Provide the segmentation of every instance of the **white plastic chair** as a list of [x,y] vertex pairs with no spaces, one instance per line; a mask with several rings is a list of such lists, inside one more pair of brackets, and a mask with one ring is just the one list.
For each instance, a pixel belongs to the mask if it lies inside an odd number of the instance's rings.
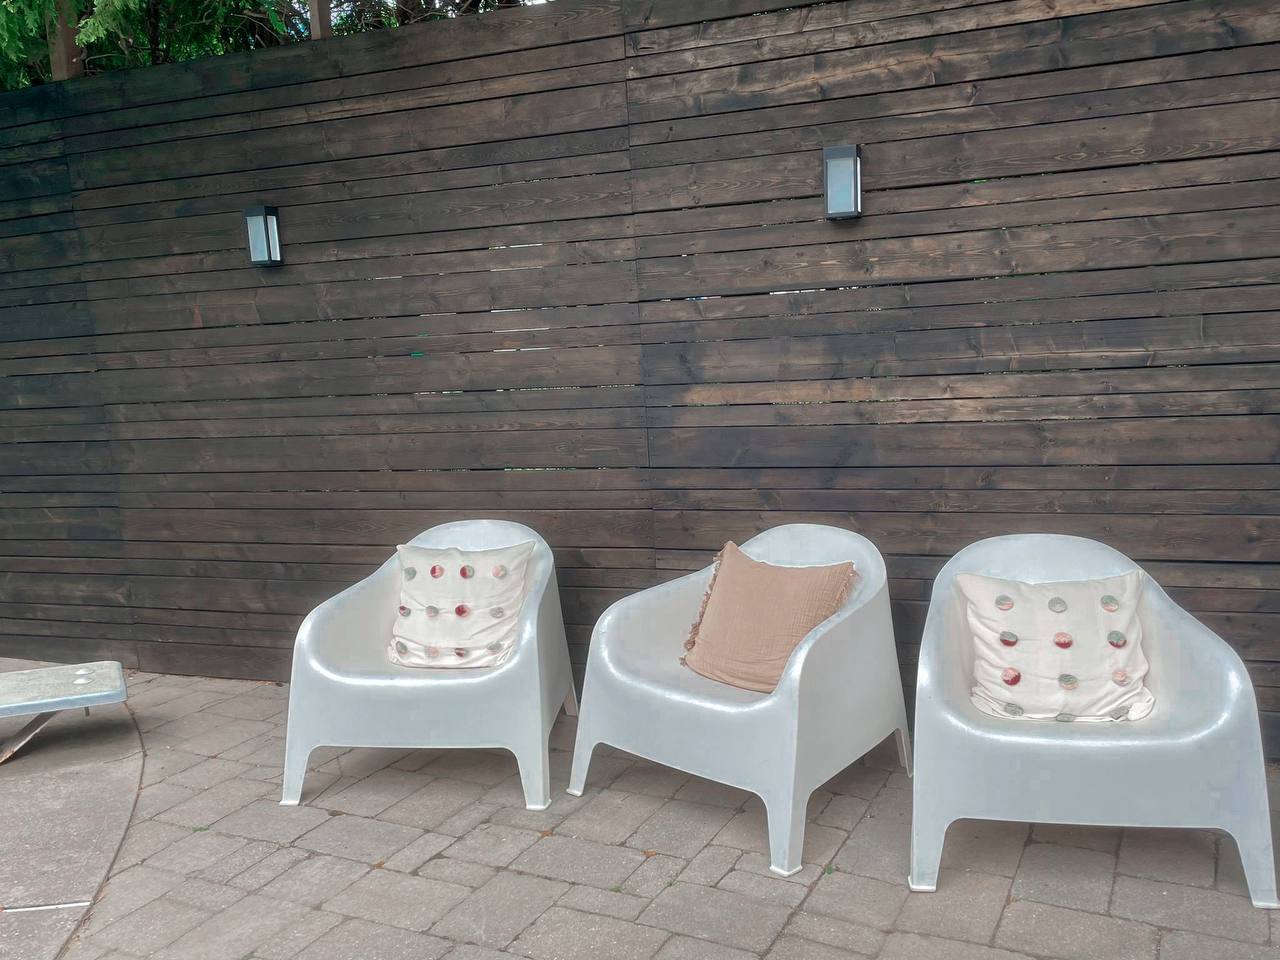
[[909,768],[909,740],[883,560],[870,541],[851,531],[819,525],[791,524],[764,531],[741,546],[754,559],[782,565],[820,565],[852,560],[861,576],[841,610],[811,631],[793,652],[777,688],[769,694],[741,689],[703,677],[678,662],[712,574],[712,566],[620,600],[605,612],[596,625],[589,657],[568,793],[582,795],[593,748],[602,743],[681,770],[759,794],[766,807],[773,872],[788,876],[800,870],[807,801],[813,791],[895,731],[903,761]]
[[418,535],[410,543],[431,548],[492,549],[534,540],[536,545],[528,566],[529,586],[520,610],[517,645],[505,663],[490,669],[421,669],[394,665],[385,652],[399,604],[400,576],[394,555],[373,574],[315,608],[304,621],[297,635],[290,691],[282,804],[298,804],[310,753],[319,746],[414,748],[506,748],[516,755],[528,809],[545,809],[550,803],[548,736],[562,703],[571,716],[577,712],[552,553],[545,541],[533,530],[519,523],[487,519],[445,523]]
[[1153,712],[1140,721],[1085,723],[1005,720],[981,713],[970,701],[973,653],[963,599],[954,585],[956,574],[967,572],[1031,582],[1089,579],[1113,576],[1137,569],[1135,563],[1108,546],[1083,538],[1054,535],[1015,535],[982,540],[962,550],[945,565],[935,582],[923,639],[917,685],[914,801],[909,886],[916,891],[935,891],[946,828],[957,819],[1145,827],[1223,829],[1236,840],[1255,906],[1277,908],[1277,888],[1259,720],[1251,681],[1239,657],[1223,640],[1175,604],[1145,572],[1140,612],[1144,651],[1151,666],[1145,683],[1156,697]]

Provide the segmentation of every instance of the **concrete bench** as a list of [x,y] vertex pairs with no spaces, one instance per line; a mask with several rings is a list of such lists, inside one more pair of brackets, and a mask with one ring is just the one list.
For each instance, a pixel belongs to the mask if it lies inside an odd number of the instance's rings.
[[87,712],[90,707],[122,702],[126,699],[127,692],[121,664],[112,660],[90,663],[58,666],[0,673],[0,718],[38,714],[14,735],[0,743],[0,764],[8,759],[63,710],[82,708]]

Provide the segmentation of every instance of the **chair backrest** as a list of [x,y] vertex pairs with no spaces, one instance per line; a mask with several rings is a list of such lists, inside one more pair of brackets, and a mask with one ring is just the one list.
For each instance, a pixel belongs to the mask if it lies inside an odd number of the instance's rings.
[[852,560],[859,577],[856,589],[851,592],[850,600],[878,591],[886,581],[886,571],[883,559],[877,548],[866,537],[846,529],[818,524],[796,523],[776,526],[760,533],[740,545],[744,553],[756,560],[781,565],[823,565]]

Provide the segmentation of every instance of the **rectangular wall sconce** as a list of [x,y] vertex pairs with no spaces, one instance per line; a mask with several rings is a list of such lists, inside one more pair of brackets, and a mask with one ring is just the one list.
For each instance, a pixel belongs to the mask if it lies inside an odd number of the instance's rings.
[[825,148],[823,152],[826,219],[846,219],[859,217],[861,213],[861,160],[860,145]]
[[250,260],[254,265],[271,266],[279,265],[282,261],[279,242],[277,208],[269,206],[254,206],[244,210],[247,228]]

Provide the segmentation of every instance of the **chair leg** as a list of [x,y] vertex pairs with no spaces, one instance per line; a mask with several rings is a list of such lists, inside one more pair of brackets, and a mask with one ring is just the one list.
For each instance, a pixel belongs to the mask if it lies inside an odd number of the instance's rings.
[[900,761],[909,777],[913,775],[913,762],[910,737],[908,730],[905,723],[897,729],[895,734]]
[[527,809],[532,810],[545,810],[550,804],[550,785],[549,754],[546,742],[542,741],[515,752],[518,765]]
[[299,803],[307,769],[309,756],[315,745],[303,743],[299,738],[287,736],[283,776],[282,805],[295,805]]
[[575,691],[571,683],[563,704],[566,715],[573,717],[578,716],[578,703]]
[[908,883],[910,890],[918,892],[932,892],[936,890],[946,831],[950,823],[947,819],[930,817],[917,807],[913,812],[911,835],[910,868]]
[[1226,828],[1237,846],[1252,901],[1256,908],[1280,909],[1280,898],[1277,891],[1276,863],[1270,827],[1270,816],[1265,802],[1251,821]]
[[571,770],[567,792],[571,795],[580,797],[583,793],[593,752],[598,741],[590,741],[583,735],[584,731],[580,722],[578,736],[576,740]]
[[808,794],[791,785],[789,789],[770,796],[762,796],[766,807],[770,852],[770,871],[781,876],[790,876],[800,871],[806,819]]

